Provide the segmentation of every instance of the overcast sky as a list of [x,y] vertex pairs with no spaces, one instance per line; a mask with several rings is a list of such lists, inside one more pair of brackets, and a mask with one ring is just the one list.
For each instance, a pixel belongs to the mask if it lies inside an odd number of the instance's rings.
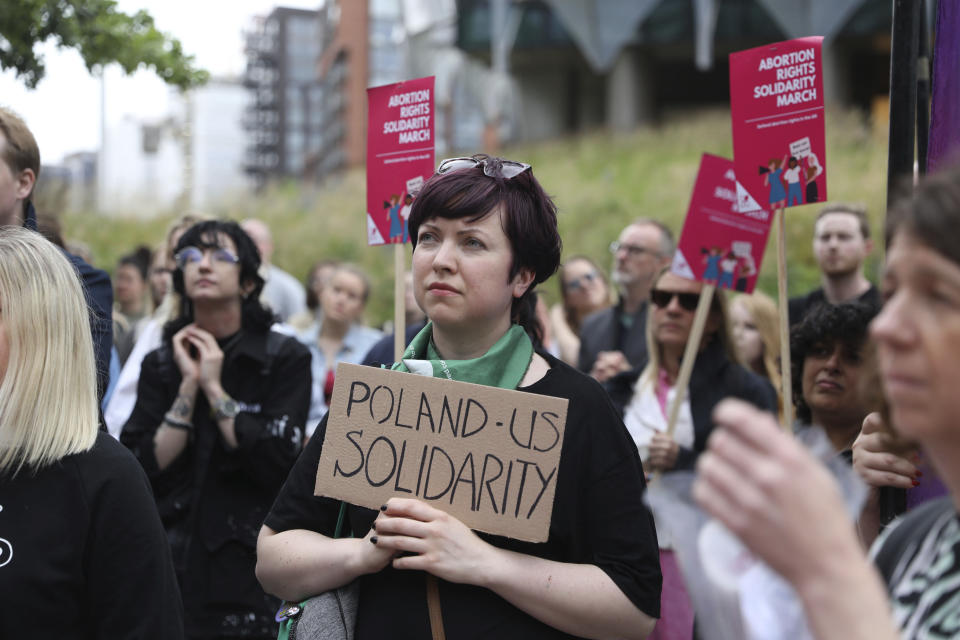
[[[79,54],[72,50],[61,50],[43,44],[40,49],[46,59],[46,75],[35,91],[28,90],[12,71],[0,73],[0,103],[12,108],[24,117],[37,139],[44,163],[57,163],[64,155],[77,151],[96,151],[100,141],[100,82],[88,74]],[[129,13],[144,8],[154,17],[158,28],[180,39],[187,53],[194,55],[198,64],[216,76],[241,74],[245,66],[242,33],[251,26],[253,16],[267,14],[277,5],[302,8],[318,8],[324,0],[289,0],[279,3],[275,0],[118,0],[119,9]],[[141,119],[166,115],[168,88],[150,72],[142,71],[127,78],[116,64],[107,70],[105,86],[108,124],[129,114]]]

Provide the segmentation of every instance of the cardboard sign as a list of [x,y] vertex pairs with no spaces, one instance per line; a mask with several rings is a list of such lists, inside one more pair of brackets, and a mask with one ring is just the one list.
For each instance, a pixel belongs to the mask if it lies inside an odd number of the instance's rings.
[[730,54],[730,92],[735,170],[741,186],[737,194],[743,210],[774,209],[823,201],[827,198],[824,109],[821,37],[807,37]]
[[376,510],[392,496],[417,498],[460,519],[472,529],[532,542],[545,542],[548,535],[569,400],[343,363],[337,367],[333,396],[314,493]]
[[433,76],[368,89],[367,182],[367,245],[408,242],[409,238],[407,226],[412,199],[417,188],[433,174],[435,165],[434,138],[434,80]]
[[749,293],[754,290],[766,246],[772,220],[770,212],[764,209],[741,211],[737,196],[733,161],[704,153],[671,270],[683,277],[700,281],[720,287]]

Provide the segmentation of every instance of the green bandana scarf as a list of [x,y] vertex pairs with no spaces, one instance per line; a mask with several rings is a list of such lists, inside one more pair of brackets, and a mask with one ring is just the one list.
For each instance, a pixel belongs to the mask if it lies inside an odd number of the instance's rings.
[[522,327],[515,324],[482,356],[468,360],[444,360],[438,355],[432,339],[432,323],[428,322],[424,328],[415,336],[404,353],[401,361],[393,365],[393,370],[508,389],[517,389],[534,355],[532,342]]

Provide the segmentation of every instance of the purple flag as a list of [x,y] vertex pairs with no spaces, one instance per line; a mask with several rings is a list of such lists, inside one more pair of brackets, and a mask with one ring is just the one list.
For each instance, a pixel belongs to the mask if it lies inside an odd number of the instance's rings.
[[938,5],[934,59],[931,112],[928,153],[928,171],[932,173],[940,166],[960,160],[960,81],[957,74],[957,62],[960,58],[960,3],[940,1]]

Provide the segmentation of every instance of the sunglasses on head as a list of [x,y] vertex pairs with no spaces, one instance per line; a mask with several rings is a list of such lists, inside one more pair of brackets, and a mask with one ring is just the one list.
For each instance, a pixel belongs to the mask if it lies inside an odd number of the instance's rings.
[[674,297],[676,297],[680,306],[685,310],[691,312],[695,311],[698,305],[700,296],[698,293],[685,293],[669,291],[658,289],[653,289],[650,294],[650,299],[657,307],[666,308],[670,304]]
[[486,176],[493,178],[501,177],[505,179],[511,179],[531,169],[531,165],[518,162],[487,157],[460,157],[443,160],[438,167],[437,173],[442,174],[463,169],[470,169],[480,166]]
[[570,291],[577,291],[582,289],[596,280],[598,276],[595,272],[587,272],[578,277],[572,279],[565,283],[564,287]]
[[238,264],[239,258],[229,250],[221,247],[209,246],[201,248],[194,246],[187,246],[180,250],[175,256],[175,261],[179,269],[183,270],[188,264],[195,264],[201,261],[205,252],[210,250],[212,260],[216,262],[231,264]]

